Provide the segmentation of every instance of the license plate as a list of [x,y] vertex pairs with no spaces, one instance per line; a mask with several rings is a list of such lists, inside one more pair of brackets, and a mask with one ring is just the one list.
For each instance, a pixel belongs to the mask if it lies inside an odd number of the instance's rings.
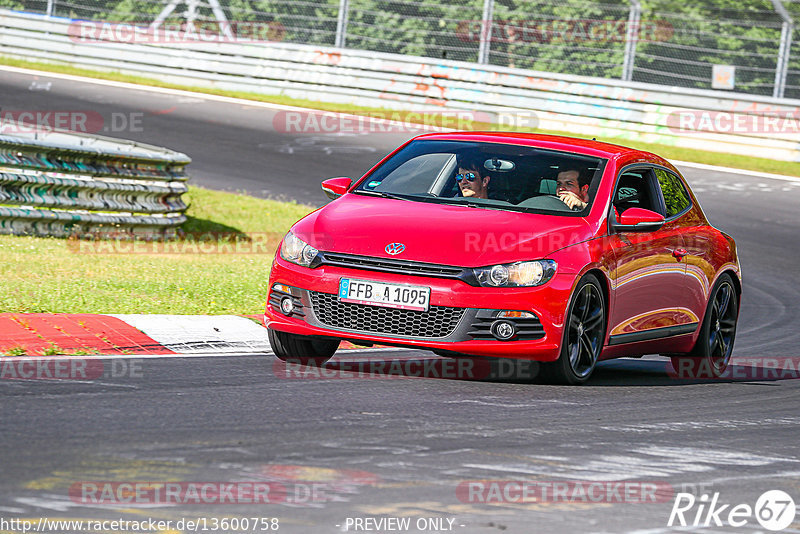
[[338,301],[387,307],[407,310],[428,311],[430,296],[430,287],[396,284],[345,278],[340,279]]

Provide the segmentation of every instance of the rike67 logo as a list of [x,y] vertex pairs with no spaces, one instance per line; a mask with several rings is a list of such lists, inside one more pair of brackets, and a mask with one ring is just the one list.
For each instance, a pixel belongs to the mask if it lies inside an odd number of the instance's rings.
[[710,498],[708,494],[703,494],[698,498],[690,493],[677,493],[667,526],[696,527],[743,527],[750,523],[752,527],[755,520],[763,528],[770,531],[779,531],[785,529],[791,525],[795,518],[796,512],[795,503],[791,496],[780,490],[769,490],[757,498],[754,507],[747,503],[733,504],[720,502],[720,495],[717,491]]

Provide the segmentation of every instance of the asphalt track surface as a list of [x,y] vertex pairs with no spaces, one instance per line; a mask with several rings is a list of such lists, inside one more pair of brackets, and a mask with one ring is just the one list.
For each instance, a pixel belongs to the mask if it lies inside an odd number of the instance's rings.
[[[584,502],[580,499],[483,503],[458,492],[465,482],[478,480],[560,482],[646,481],[666,484],[671,490],[718,496],[719,504],[754,504],[764,490],[781,489],[800,503],[799,381],[764,374],[769,359],[800,356],[800,291],[796,280],[800,261],[800,183],[685,168],[685,172],[712,223],[736,237],[744,272],[745,290],[734,357],[738,378],[714,381],[689,381],[672,378],[668,361],[654,357],[603,362],[585,387],[558,387],[516,382],[439,379],[348,379],[280,378],[272,356],[221,355],[217,357],[123,360],[136,365],[136,372],[123,370],[94,381],[0,380],[0,518],[160,519],[169,520],[234,517],[279,518],[281,532],[381,532],[766,532],[752,516],[743,527],[667,527],[675,496],[645,505],[619,501],[611,491],[609,502]],[[320,179],[340,175],[358,176],[410,134],[337,135],[284,133],[274,130],[272,109],[0,71],[0,104],[3,110],[94,110],[108,117],[112,113],[142,113],[142,131],[112,132],[118,136],[164,145],[191,155],[194,184],[321,205]],[[273,481],[288,492],[284,501],[266,504],[91,504],[69,493],[85,481],[127,482],[146,481]],[[414,351],[362,352],[336,356],[340,362],[369,358],[389,364],[430,355]],[[410,518],[410,528],[382,528],[353,519]],[[417,528],[424,517],[442,520],[447,528]],[[785,532],[800,532],[800,515]],[[684,514],[691,526],[698,506]]]

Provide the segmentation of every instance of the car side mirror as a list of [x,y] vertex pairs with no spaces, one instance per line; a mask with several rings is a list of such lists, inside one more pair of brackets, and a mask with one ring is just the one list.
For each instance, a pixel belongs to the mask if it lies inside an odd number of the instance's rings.
[[345,194],[352,184],[352,180],[347,177],[337,177],[328,179],[322,182],[321,187],[327,197],[333,200]]
[[658,230],[664,225],[665,221],[664,216],[653,211],[641,208],[629,208],[620,215],[612,226],[615,231],[620,232],[650,232]]

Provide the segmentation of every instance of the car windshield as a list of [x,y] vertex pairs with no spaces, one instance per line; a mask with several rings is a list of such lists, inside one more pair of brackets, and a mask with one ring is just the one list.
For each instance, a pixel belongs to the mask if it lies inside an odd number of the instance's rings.
[[371,195],[434,203],[467,205],[473,207],[529,212],[543,212],[556,215],[586,215],[591,206],[607,159],[512,144],[430,140],[423,139],[412,142],[366,177],[353,192],[357,194]]

